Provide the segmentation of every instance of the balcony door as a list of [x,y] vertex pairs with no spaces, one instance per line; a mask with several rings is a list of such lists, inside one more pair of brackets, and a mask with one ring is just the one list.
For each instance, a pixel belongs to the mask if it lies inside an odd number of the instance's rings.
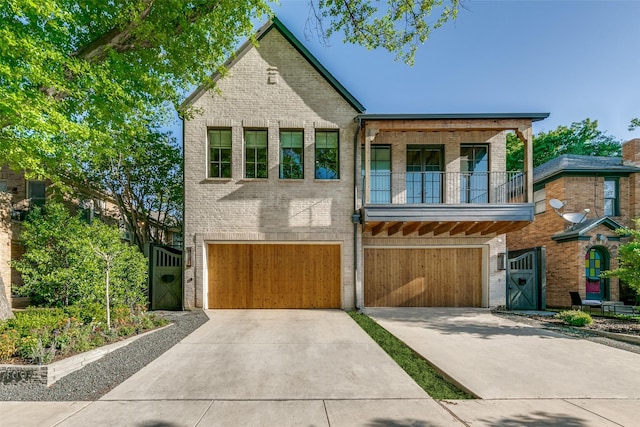
[[421,146],[407,145],[406,164],[406,183],[407,203],[412,204],[435,203],[442,203],[443,174],[442,173],[442,147],[438,146]]
[[[391,147],[387,145],[371,145],[370,150],[370,194],[369,203],[374,204],[387,204],[391,203]],[[364,178],[364,147],[362,150],[362,175]]]
[[478,145],[466,144],[461,146],[460,166],[461,170],[461,186],[460,203],[488,203],[489,199],[489,153],[487,145]]

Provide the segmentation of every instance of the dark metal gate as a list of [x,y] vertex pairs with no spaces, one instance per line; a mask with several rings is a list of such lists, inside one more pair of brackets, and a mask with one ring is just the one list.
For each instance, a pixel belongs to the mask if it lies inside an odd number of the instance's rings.
[[149,274],[150,310],[182,310],[182,251],[168,246],[151,244],[149,252]]
[[509,309],[532,310],[540,310],[546,308],[546,263],[545,258],[546,252],[544,247],[509,252],[507,258],[507,306]]

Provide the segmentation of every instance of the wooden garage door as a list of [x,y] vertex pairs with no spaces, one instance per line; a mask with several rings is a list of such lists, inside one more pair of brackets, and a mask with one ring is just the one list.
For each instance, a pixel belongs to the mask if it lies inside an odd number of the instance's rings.
[[209,274],[209,308],[340,308],[340,245],[244,244],[219,244],[209,246],[208,262]]
[[374,307],[480,307],[482,303],[482,248],[401,249],[395,248],[386,249],[370,248],[365,250],[365,306]]

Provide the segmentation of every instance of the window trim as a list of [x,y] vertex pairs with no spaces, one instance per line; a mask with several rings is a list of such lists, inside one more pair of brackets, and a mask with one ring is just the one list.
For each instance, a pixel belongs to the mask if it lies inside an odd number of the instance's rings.
[[[407,203],[430,204],[442,204],[444,200],[445,180],[445,147],[441,144],[406,144],[405,151],[405,187]],[[409,174],[420,173],[420,202],[413,201],[413,196],[409,194]],[[438,188],[437,201],[434,201],[433,196],[427,198],[426,186],[427,186],[427,173],[434,173],[438,173]],[[426,159],[425,152],[438,152],[438,158],[439,162],[437,171],[430,171],[426,170]],[[420,152],[420,171],[409,171],[409,154],[410,150]]]
[[[479,143],[461,143],[459,146],[459,161],[461,177],[460,178],[460,203],[465,204],[472,204],[477,203],[482,204],[486,204],[490,202],[492,196],[490,179],[491,173],[491,163],[492,159],[491,152],[491,144],[478,142]],[[487,170],[483,172],[478,171],[462,170],[463,159],[462,152],[463,148],[475,148],[477,147],[482,147],[486,149],[487,161]],[[484,182],[485,187],[483,196],[487,199],[483,201],[475,201],[479,196],[472,197],[473,192],[479,191],[469,184],[474,173],[485,173],[486,175]],[[463,185],[462,180],[466,179],[468,185]],[[463,161],[468,164],[468,160]],[[465,172],[468,176],[464,176]]]
[[[269,132],[267,128],[244,128],[243,131],[243,179],[248,180],[267,180],[269,177]],[[247,145],[247,137],[246,139],[247,132],[264,132],[266,136],[266,145],[264,148],[266,151],[266,177],[257,177],[259,176],[249,177],[247,175],[247,149],[249,148]],[[253,163],[254,167],[254,174],[258,175],[257,174],[256,166],[259,165],[257,161]],[[261,147],[250,147],[258,151]]]
[[[604,177],[603,184],[603,214],[606,216],[613,216],[613,217],[620,216],[620,194],[619,177]],[[604,186],[607,181],[610,181],[614,183],[614,198],[606,198],[604,192]],[[613,200],[613,214],[609,215],[606,212],[606,200]]]
[[[220,180],[227,180],[232,179],[233,175],[233,132],[232,128],[218,127],[213,128],[207,128],[207,136],[206,134],[207,142],[207,179]],[[230,135],[230,140],[231,144],[229,148],[229,176],[222,176],[222,161],[219,162],[219,176],[212,176],[211,171],[211,167],[213,162],[211,156],[212,152],[211,139],[210,135],[212,131],[228,131]],[[224,148],[218,148],[218,150],[222,150]]]
[[[304,129],[296,128],[280,128],[279,131],[278,139],[279,157],[278,176],[280,180],[300,181],[305,179],[305,160],[304,156],[305,146],[305,133]],[[293,177],[287,177],[283,176],[283,160],[282,135],[288,132],[299,132],[302,137],[302,144],[300,148],[300,159],[301,177],[297,178]]]
[[[546,188],[542,187],[544,188],[534,191],[533,199],[534,207],[534,215],[537,215],[546,212]],[[538,196],[542,194],[543,196],[544,197],[540,198],[535,197]],[[541,208],[540,210],[538,209]]]
[[[389,166],[388,189],[378,190],[372,189],[370,181],[369,193],[369,204],[391,204],[393,200],[393,192],[392,182],[393,168],[393,149],[392,144],[370,144],[370,153],[372,153],[376,150],[381,149],[386,149],[389,153]],[[365,151],[366,147],[363,143],[361,146],[361,174],[362,196],[362,204],[365,200],[364,186],[365,180]],[[384,194],[384,191],[388,192],[388,199],[386,196],[382,202],[376,196],[379,194]],[[374,163],[369,158],[370,167],[372,167]],[[370,168],[370,173],[373,171],[377,171],[377,169]],[[371,181],[376,177],[370,177]]]
[[[321,181],[333,181],[340,180],[340,129],[315,129],[314,136],[314,179]],[[335,148],[336,156],[335,171],[336,177],[327,177],[323,178],[318,176],[318,133],[322,133],[327,134],[329,133],[336,134],[336,138],[337,144]],[[325,148],[323,149],[329,150],[329,148]]]

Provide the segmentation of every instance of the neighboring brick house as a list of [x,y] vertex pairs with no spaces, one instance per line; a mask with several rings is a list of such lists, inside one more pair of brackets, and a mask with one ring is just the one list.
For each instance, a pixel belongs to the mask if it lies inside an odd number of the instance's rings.
[[[617,268],[617,259],[621,238],[615,230],[619,228],[632,226],[632,220],[639,215],[640,187],[637,182],[640,177],[640,139],[634,139],[623,144],[623,158],[574,155],[562,155],[534,169],[534,195],[536,210],[534,222],[520,230],[507,234],[507,244],[509,251],[545,246],[546,258],[546,305],[550,307],[569,307],[571,302],[569,292],[578,291],[583,299],[632,302],[625,287],[621,288],[617,278],[604,279],[599,277],[601,271]],[[551,199],[557,199],[558,210],[549,204]],[[572,219],[575,224],[565,218]]]
[[0,191],[2,198],[0,208],[0,290],[4,290],[11,304],[12,300],[11,284],[21,284],[21,279],[18,273],[10,267],[10,260],[19,258],[23,254],[24,250],[20,242],[21,222],[32,205],[44,205],[46,199],[48,182],[41,180],[27,180],[23,173],[13,171],[7,167],[0,165]]
[[[549,114],[364,114],[364,108],[276,18],[257,31],[258,46],[246,42],[227,65],[228,77],[215,76],[216,89],[200,88],[186,99],[183,108],[193,107],[199,112],[184,121],[185,205],[184,230],[185,244],[184,303],[186,307],[223,308],[348,308],[368,306],[465,306],[486,307],[505,304],[505,272],[497,267],[498,254],[505,251],[505,232],[523,227],[533,220],[533,186],[521,184],[532,175],[531,123]],[[505,171],[505,134],[514,130],[527,146],[527,169],[522,175]]]

